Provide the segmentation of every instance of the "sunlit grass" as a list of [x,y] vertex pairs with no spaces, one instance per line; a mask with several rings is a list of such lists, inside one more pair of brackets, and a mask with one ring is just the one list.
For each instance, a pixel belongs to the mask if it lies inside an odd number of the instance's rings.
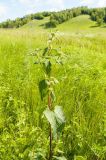
[[[98,159],[105,160],[106,156],[105,145],[106,137],[104,125],[104,118],[106,111],[106,39],[102,36],[98,36],[101,30],[103,36],[105,29],[99,28],[95,29],[89,29],[89,34],[93,34],[95,36],[85,36],[85,33],[80,35],[76,34],[75,23],[73,19],[73,25],[69,27],[67,22],[59,26],[59,31],[57,39],[53,46],[60,47],[67,56],[68,54],[68,59],[62,67],[54,66],[54,74],[60,82],[58,86],[55,88],[56,92],[57,102],[64,107],[66,118],[66,125],[64,133],[64,144],[59,149],[63,147],[65,153],[64,153],[68,160],[73,159],[75,155],[81,156],[86,159],[91,160]],[[43,48],[47,46],[48,32],[44,28],[42,32],[36,32],[36,29],[20,28],[22,29],[4,30],[0,30],[0,160],[21,160],[23,159],[27,160],[31,159],[29,155],[38,152],[39,149],[42,154],[48,153],[48,135],[45,120],[42,116],[45,107],[45,103],[41,101],[38,87],[38,83],[42,78],[42,73],[39,66],[34,65],[34,58],[29,55],[37,48]],[[62,31],[68,31],[68,27],[71,34],[67,34]],[[85,29],[87,35],[87,26],[84,26],[82,30]],[[81,29],[82,27],[84,24],[81,24]]]

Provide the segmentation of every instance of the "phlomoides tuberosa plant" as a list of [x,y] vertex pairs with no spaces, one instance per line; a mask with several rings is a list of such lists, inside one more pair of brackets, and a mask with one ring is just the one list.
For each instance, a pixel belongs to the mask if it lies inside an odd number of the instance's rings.
[[[36,56],[36,60],[35,64],[39,64],[44,72],[44,79],[39,82],[39,88],[41,96],[41,100],[42,99],[46,96],[47,96],[48,102],[47,107],[44,112],[44,114],[46,118],[49,123],[49,129],[50,127],[49,134],[49,154],[49,160],[55,159],[59,159],[61,158],[56,157],[54,158],[53,152],[53,148],[52,141],[57,139],[57,135],[62,131],[65,123],[65,119],[64,114],[62,110],[62,107],[57,105],[55,106],[53,106],[53,102],[55,101],[54,86],[54,85],[59,83],[57,79],[54,77],[52,77],[52,74],[53,66],[57,64],[61,64],[62,66],[64,58],[66,57],[62,52],[60,48],[58,49],[53,48],[53,43],[56,38],[56,33],[51,33],[48,41],[48,45],[46,48],[42,49],[37,49],[34,54],[35,58]],[[64,157],[62,158],[60,159],[64,159]]]

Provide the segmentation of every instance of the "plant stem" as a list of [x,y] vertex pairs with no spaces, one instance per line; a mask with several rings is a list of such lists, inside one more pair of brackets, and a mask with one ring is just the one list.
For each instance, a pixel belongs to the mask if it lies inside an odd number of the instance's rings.
[[50,127],[50,151],[49,156],[49,160],[52,160],[52,133],[51,124]]
[[[50,124],[50,130],[49,135],[50,139],[49,146],[49,160],[52,160],[52,129]],[[51,111],[51,97],[50,92],[49,90],[48,99],[48,107]]]

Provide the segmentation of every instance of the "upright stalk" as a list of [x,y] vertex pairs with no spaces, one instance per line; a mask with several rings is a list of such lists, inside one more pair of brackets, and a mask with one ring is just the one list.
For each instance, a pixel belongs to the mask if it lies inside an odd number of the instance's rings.
[[[49,160],[52,160],[52,130],[50,122],[49,124],[49,129],[50,127],[49,136],[50,140],[49,141]],[[50,89],[49,91],[48,96],[48,107],[51,111],[52,101],[51,103],[52,99],[51,101]],[[50,86],[48,87],[50,88]]]
[[[35,63],[35,64],[39,64],[41,65],[45,75],[45,78],[39,82],[39,88],[42,101],[47,95],[47,107],[44,112],[44,114],[49,123],[49,132],[48,130],[49,138],[49,151],[48,160],[52,160],[54,155],[53,154],[53,147],[52,143],[53,141],[53,137],[57,138],[57,134],[58,130],[60,133],[62,129],[65,122],[65,118],[64,118],[61,106],[53,106],[53,102],[55,101],[54,85],[55,85],[59,82],[58,81],[55,77],[52,77],[53,64],[62,64],[62,59],[64,58],[62,53],[60,50],[53,48],[52,44],[55,38],[55,33],[51,33],[51,35],[48,41],[48,47],[46,47],[40,54],[40,50],[35,51],[37,52],[35,54],[37,58],[37,60]],[[39,51],[39,55],[38,52],[38,51]],[[60,117],[61,114],[61,119]]]

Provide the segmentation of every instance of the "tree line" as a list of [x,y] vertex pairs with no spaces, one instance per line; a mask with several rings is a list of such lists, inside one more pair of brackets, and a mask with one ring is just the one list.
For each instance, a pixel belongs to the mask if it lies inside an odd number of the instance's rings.
[[26,24],[32,20],[36,19],[39,20],[44,19],[44,17],[50,16],[51,12],[39,12],[41,13],[30,14],[25,16],[21,18],[17,18],[14,20],[12,20],[8,19],[7,21],[0,23],[0,28],[18,28]]
[[14,20],[8,20],[4,22],[0,23],[0,28],[18,28],[22,26],[32,20],[36,19],[40,20],[45,18],[44,17],[50,16],[50,21],[44,26],[49,27],[56,27],[57,25],[62,23],[72,18],[76,17],[80,15],[89,15],[91,19],[91,20],[96,21],[98,26],[100,26],[104,23],[106,23],[106,8],[89,8],[85,6],[86,7],[79,7],[70,9],[62,10],[64,11],[54,12],[43,12],[27,15],[21,18],[17,18]]
[[77,7],[79,8],[74,8],[65,10],[58,12],[52,13],[50,16],[50,22],[47,23],[47,26],[50,27],[56,27],[57,25],[62,23],[72,18],[76,17],[80,15],[89,15],[91,19],[91,20],[96,21],[98,26],[103,25],[101,24],[106,23],[106,8],[95,8],[81,7]]

